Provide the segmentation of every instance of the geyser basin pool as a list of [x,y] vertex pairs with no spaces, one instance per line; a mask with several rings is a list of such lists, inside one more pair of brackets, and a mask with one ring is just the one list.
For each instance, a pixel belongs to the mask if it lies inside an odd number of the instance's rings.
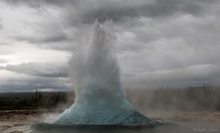
[[115,56],[112,53],[112,38],[111,34],[106,31],[106,29],[97,22],[96,22],[93,29],[91,42],[89,49],[85,54],[73,59],[72,61],[71,70],[72,77],[74,82],[76,95],[75,102],[72,106],[61,114],[58,119],[54,124],[62,126],[70,125],[74,126],[85,125],[101,125],[110,126],[114,125],[129,126],[133,125],[138,126],[138,125],[151,126],[156,125],[156,122],[145,116],[136,111],[127,100],[123,91],[121,88],[119,69]]

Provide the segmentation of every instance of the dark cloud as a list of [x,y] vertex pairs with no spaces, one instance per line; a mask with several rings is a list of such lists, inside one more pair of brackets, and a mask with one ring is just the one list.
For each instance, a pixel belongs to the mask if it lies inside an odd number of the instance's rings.
[[[33,43],[39,44],[44,43],[50,43],[49,49],[50,48],[69,50],[70,46],[64,45],[63,47],[67,46],[67,48],[58,48],[56,44],[54,47],[51,43],[62,42],[67,42],[71,44],[71,40],[78,40],[73,36],[63,32],[63,30],[67,30],[72,27],[79,28],[76,30],[80,31],[82,27],[78,25],[82,23],[90,24],[97,20],[101,22],[108,20],[112,20],[116,22],[123,20],[129,21],[125,23],[129,23],[135,18],[145,17],[154,18],[168,18],[173,15],[178,14],[184,14],[201,15],[205,13],[210,7],[209,5],[215,4],[216,0],[211,0],[208,2],[205,0],[157,0],[149,1],[141,0],[134,3],[133,1],[129,0],[125,2],[124,0],[91,0],[93,1],[87,0],[83,1],[79,0],[66,0],[62,1],[58,0],[16,0],[18,1],[9,0],[8,2],[15,5],[20,4],[34,5],[38,5],[43,8],[47,8],[51,6],[58,6],[62,13],[59,20],[62,20],[61,24],[54,23],[55,20],[50,20],[50,24],[44,24],[40,23],[38,26],[39,29],[32,34],[28,35],[22,35],[10,36],[14,38],[19,41],[27,41]],[[155,38],[159,36],[149,35],[147,36],[144,34],[139,33],[138,37],[147,38],[147,41],[151,40],[151,38]],[[60,28],[60,25],[65,25],[64,27]],[[134,25],[137,25],[136,21]],[[47,48],[47,46],[44,47]]]
[[181,1],[175,0],[155,0],[155,1],[151,3],[143,2],[140,3],[138,2],[132,5],[127,5],[126,2],[118,4],[118,2],[107,3],[93,9],[94,8],[88,8],[84,10],[86,11],[79,12],[82,22],[89,23],[94,22],[96,19],[102,22],[109,20],[117,21],[122,20],[128,17],[142,17],[140,16],[149,17],[165,17],[180,13],[187,13],[195,15],[200,15],[204,9],[204,8],[201,3],[205,1],[197,1],[197,2],[189,0],[179,0]]
[[14,36],[10,38],[12,38],[16,39],[18,41],[26,41],[32,43],[40,44],[41,43],[47,43],[60,42],[68,40],[67,36],[65,34],[59,33],[55,34],[57,33],[52,33],[50,34],[44,34],[41,36],[42,35],[33,36],[35,35],[29,36],[24,36],[26,35],[22,36],[21,35],[19,36]]
[[17,6],[18,5],[24,5],[24,4],[29,6],[31,7],[38,8],[44,5],[45,4],[49,4],[59,6],[64,6],[74,4],[76,4],[80,1],[78,0],[61,0],[63,1],[59,0],[7,0],[7,4],[8,3],[13,6],[13,5]]
[[76,21],[73,23],[92,23],[96,20],[103,22],[107,20],[119,21],[127,18],[142,17],[140,16],[147,17],[166,17],[171,16],[175,14],[179,14],[186,13],[194,15],[202,15],[206,9],[208,11],[209,5],[214,4],[218,0],[208,0],[210,1],[204,0],[151,0],[147,1],[145,0],[141,0],[134,2],[131,0],[91,0],[93,1],[87,0],[82,1],[80,0],[61,0],[63,1],[57,0],[18,0],[16,1],[10,0],[9,3],[16,4],[20,3],[29,5],[35,7],[43,7],[46,5],[51,5],[58,6],[65,9],[65,14],[67,18],[70,18],[70,21]]
[[[13,38],[18,41],[25,41],[36,44],[40,44],[62,42],[72,40],[66,32],[65,34],[65,29],[61,28],[62,23],[61,25],[58,21],[57,23],[58,20],[52,20],[45,18],[44,19],[44,20],[39,23],[41,24],[37,23],[39,22],[29,23],[29,27],[33,27],[32,30],[33,31],[28,34],[21,34],[10,36],[8,37]],[[51,15],[50,13],[46,13],[42,15]],[[50,19],[54,19],[53,17]]]
[[126,82],[126,87],[137,88],[152,88],[164,86],[164,87],[168,86],[169,87],[174,87],[194,85],[209,84],[209,83],[218,84],[218,83],[220,79],[220,66],[218,65],[212,65],[208,64],[206,65],[197,65],[184,68],[180,69],[164,70],[152,72],[144,72],[140,74],[139,75],[139,76],[132,75],[128,78],[123,77],[124,80],[128,80]]
[[[100,22],[104,22],[107,20],[113,20],[114,22],[129,21],[132,19],[141,17],[158,18],[170,17],[171,16],[181,14],[191,14],[196,16],[200,16],[204,15],[206,11],[211,7],[209,6],[215,4],[217,0],[212,0],[208,2],[204,0],[157,0],[147,1],[141,0],[134,2],[130,0],[127,1],[123,0],[104,0],[106,1],[100,0],[95,0],[91,1],[75,2],[72,6],[70,2],[70,4],[65,6],[66,10],[65,9],[65,13],[64,17],[69,19],[69,23],[76,25],[78,23],[84,23],[89,24],[94,23],[95,20],[98,20]],[[60,4],[55,2],[50,1],[51,4],[58,4],[60,7]]]
[[17,65],[7,65],[4,69],[12,72],[21,73],[34,76],[45,77],[55,78],[62,77],[68,77],[67,70],[68,72],[66,64],[49,63],[35,63],[31,62],[33,63],[25,63]]
[[[22,32],[28,34],[17,34],[13,36],[8,36],[8,38],[18,41],[25,41],[43,48],[64,50],[68,52],[70,51],[79,50],[78,47],[84,45],[88,39],[87,37],[92,26],[91,25],[96,19],[101,22],[108,20],[113,20],[114,27],[113,32],[116,33],[117,38],[115,41],[115,50],[119,59],[119,63],[121,67],[123,80],[127,86],[140,87],[150,86],[175,85],[183,86],[191,84],[200,84],[210,82],[220,82],[219,75],[220,68],[219,53],[220,49],[219,42],[219,35],[220,31],[218,22],[220,21],[219,13],[220,5],[218,0],[140,0],[136,1],[132,0],[40,0],[9,0],[8,2],[16,7],[24,6],[36,10],[46,14],[36,14],[42,17],[43,21],[30,25],[31,31],[35,31],[29,34],[30,31]],[[3,68],[9,71],[34,76],[40,78],[39,80],[35,79],[33,81],[25,79],[21,81],[13,81],[12,87],[20,86],[26,88],[32,85],[27,82],[35,84],[42,82],[43,86],[50,87],[60,86],[56,83],[52,84],[53,80],[58,77],[67,78],[67,67],[60,64],[25,63],[18,65],[9,65]],[[48,86],[45,82],[50,82]],[[0,54],[5,51],[3,49]],[[46,79],[51,77],[51,80]],[[7,88],[6,82],[4,85]],[[43,78],[46,78],[44,82]]]

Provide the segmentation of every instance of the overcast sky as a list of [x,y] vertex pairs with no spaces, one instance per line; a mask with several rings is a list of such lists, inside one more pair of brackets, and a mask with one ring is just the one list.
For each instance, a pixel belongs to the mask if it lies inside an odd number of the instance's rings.
[[120,66],[122,83],[124,88],[157,88],[162,86],[181,87],[192,85],[199,85],[207,83],[219,84],[220,78],[220,0],[0,0],[0,91],[30,91],[35,89],[56,90],[67,90],[72,88],[68,78],[68,61],[71,57],[71,53],[78,50],[87,42],[89,33],[93,24],[96,19],[100,22],[104,22],[107,20],[112,20],[113,27],[112,31],[116,37],[114,48]]

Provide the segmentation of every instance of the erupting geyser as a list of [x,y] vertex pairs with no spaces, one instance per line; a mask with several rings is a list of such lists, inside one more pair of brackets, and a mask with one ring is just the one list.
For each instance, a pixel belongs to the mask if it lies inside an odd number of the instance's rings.
[[75,90],[76,94],[75,103],[68,109],[61,114],[55,124],[64,125],[151,125],[154,123],[152,120],[136,111],[129,103],[126,98],[124,93],[121,88],[119,69],[116,59],[113,54],[111,47],[111,34],[109,34],[103,26],[96,22],[94,25],[94,27],[92,35],[92,39],[89,50],[85,56],[85,58],[81,58],[75,61],[74,71],[73,74],[76,86]]

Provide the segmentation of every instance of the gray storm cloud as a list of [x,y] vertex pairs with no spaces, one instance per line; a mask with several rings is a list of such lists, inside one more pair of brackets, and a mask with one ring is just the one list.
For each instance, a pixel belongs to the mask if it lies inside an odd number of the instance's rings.
[[[128,78],[126,78],[127,82],[128,82],[126,86],[128,88],[146,88],[165,87],[180,87],[180,85],[185,86],[183,87],[190,86],[199,85],[207,83],[215,84],[216,83],[220,80],[220,65],[197,65],[188,67],[184,68],[181,68],[169,70],[162,70],[151,72],[145,72],[137,74]],[[148,84],[148,86],[145,85]]]
[[[116,36],[115,46],[115,50],[122,73],[122,80],[126,87],[131,87],[135,88],[142,87],[154,87],[166,85],[185,86],[193,84],[200,84],[213,82],[216,83],[220,82],[218,71],[220,67],[219,54],[220,47],[219,43],[220,23],[219,25],[220,18],[219,14],[220,10],[220,2],[217,0],[143,0],[136,1],[130,0],[61,0],[9,0],[5,3],[9,8],[16,9],[24,8],[29,12],[37,11],[27,18],[31,20],[35,16],[40,17],[37,22],[26,22],[31,30],[29,31],[6,34],[7,30],[4,19],[0,17],[0,24],[4,27],[0,31],[0,35],[5,36],[4,41],[0,40],[0,46],[6,43],[9,45],[14,44],[6,40],[14,40],[14,42],[25,42],[43,49],[60,50],[67,52],[77,50],[84,46],[84,42],[88,41],[87,35],[92,23],[96,20],[103,22],[107,20],[112,20],[114,25],[112,30]],[[65,67],[55,64],[50,64],[51,69],[47,70],[44,64],[23,63],[23,64],[13,65],[9,64],[3,69],[16,73],[22,73],[28,75],[39,77],[66,77],[68,72]],[[18,26],[20,32],[25,28]],[[0,53],[6,53],[4,51],[0,49]]]
[[141,16],[152,17],[164,17],[175,14],[180,13],[187,13],[195,15],[200,15],[205,12],[202,11],[207,9],[206,8],[206,7],[218,1],[216,0],[208,0],[210,1],[202,0],[140,0],[135,2],[131,0],[126,0],[126,2],[123,0],[87,0],[83,1],[77,0],[62,0],[64,1],[56,0],[16,0],[18,1],[9,0],[8,2],[12,4],[26,4],[30,6],[37,7],[48,5],[64,6],[67,7],[67,10],[75,12],[72,14],[77,14],[78,19],[82,19],[82,22],[92,22],[96,19],[100,21],[106,21],[106,19],[111,19],[116,21],[119,20],[123,19],[125,17],[137,17]]
[[48,63],[37,63],[31,62],[29,63],[25,63],[17,65],[8,65],[5,67],[1,67],[5,70],[11,71],[13,72],[26,74],[34,76],[45,77],[52,77],[50,78],[57,77],[68,77],[67,66],[63,65],[65,64]]

